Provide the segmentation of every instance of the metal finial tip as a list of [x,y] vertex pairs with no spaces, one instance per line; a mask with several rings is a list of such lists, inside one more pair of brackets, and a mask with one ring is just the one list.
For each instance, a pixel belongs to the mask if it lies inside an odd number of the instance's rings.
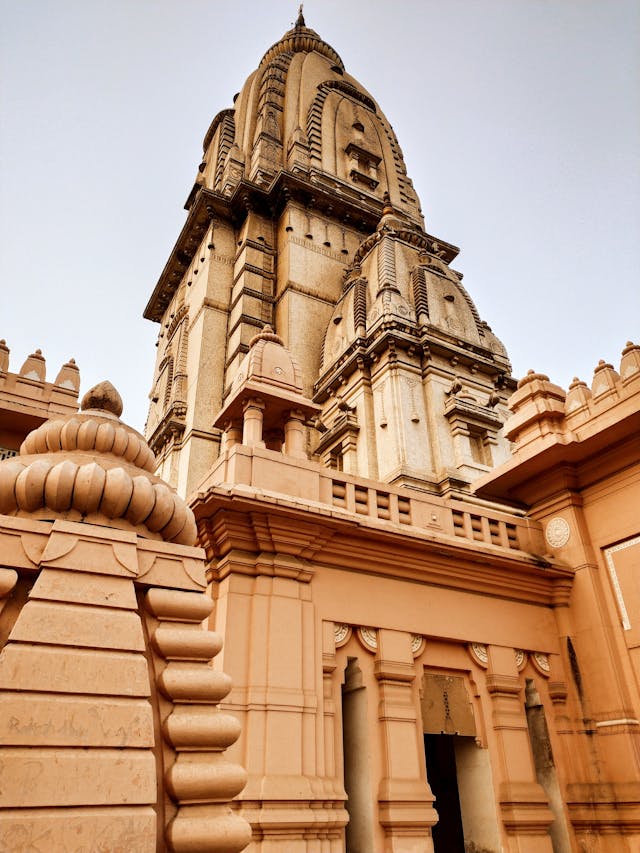
[[305,20],[303,14],[303,4],[301,3],[299,7],[297,19],[295,25],[297,27],[306,27]]

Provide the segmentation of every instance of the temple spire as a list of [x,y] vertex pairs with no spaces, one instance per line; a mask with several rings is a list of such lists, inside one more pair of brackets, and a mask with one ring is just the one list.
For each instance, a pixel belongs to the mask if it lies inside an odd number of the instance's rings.
[[303,14],[303,4],[301,3],[299,7],[297,19],[295,24],[295,28],[306,27],[305,20]]

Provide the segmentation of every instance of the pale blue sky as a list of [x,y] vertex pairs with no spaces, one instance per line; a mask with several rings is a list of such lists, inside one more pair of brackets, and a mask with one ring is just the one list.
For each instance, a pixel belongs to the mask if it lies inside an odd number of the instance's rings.
[[[348,70],[371,92],[395,127],[431,233],[462,247],[455,265],[481,313],[508,348],[517,377],[532,366],[566,387],[575,374],[588,381],[599,357],[617,362],[626,339],[640,340],[640,4],[635,0],[366,0],[306,0],[305,18],[340,54]],[[294,2],[221,2],[217,0],[0,0],[2,105],[0,136],[0,210],[2,234],[0,334],[11,348],[11,368],[17,370],[28,353],[40,346],[52,380],[62,362],[74,355],[81,369],[82,391],[108,377],[125,398],[125,420],[142,430],[153,369],[157,328],[141,315],[184,220],[183,206],[201,158],[201,141],[213,116],[228,105],[267,48],[289,28],[298,10]]]

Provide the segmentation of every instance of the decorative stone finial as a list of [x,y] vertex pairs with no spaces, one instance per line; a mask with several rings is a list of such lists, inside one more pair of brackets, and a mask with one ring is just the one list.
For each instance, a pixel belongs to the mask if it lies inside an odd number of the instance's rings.
[[[195,544],[197,533],[193,513],[182,498],[153,474],[156,466],[155,457],[142,436],[119,420],[123,401],[111,383],[104,381],[93,387],[82,399],[82,411],[76,414],[50,418],[27,436],[20,449],[19,455],[0,462],[0,513],[44,519],[61,518],[130,530],[143,537],[190,545]],[[65,369],[71,371],[70,362]]]
[[306,27],[305,20],[303,14],[303,4],[301,3],[299,7],[297,19],[295,25],[296,28]]
[[594,397],[598,397],[608,391],[615,392],[617,384],[620,379],[619,374],[614,370],[613,365],[607,362],[603,359],[600,359],[594,371],[591,389]]
[[46,364],[41,349],[36,349],[35,352],[30,354],[25,361],[20,370],[20,375],[26,379],[32,379],[41,382],[45,382],[46,378]]
[[585,382],[575,376],[569,387],[566,398],[565,404],[565,408],[567,415],[579,409],[583,409],[592,397],[592,393]]
[[520,388],[528,384],[537,380],[549,382],[549,378],[547,375],[539,373],[532,369],[529,369],[526,375],[518,381],[517,387]]
[[394,209],[391,203],[390,195],[388,191],[385,191],[383,197],[383,207],[382,216],[394,213]]
[[620,365],[620,374],[623,381],[629,380],[633,377],[637,377],[640,372],[640,347],[631,341],[627,341],[626,345],[622,352],[622,357]]
[[261,332],[254,336],[249,343],[249,347],[252,348],[260,341],[271,341],[284,347],[284,342],[274,331],[271,325],[265,324]]
[[6,339],[0,339],[0,372],[7,372],[9,365],[9,357],[10,351],[6,344]]
[[97,384],[87,391],[83,397],[81,403],[81,411],[91,410],[107,411],[119,418],[123,410],[123,403],[120,395],[110,381],[106,380]]
[[80,386],[80,373],[76,364],[75,359],[71,358],[69,361],[63,364],[53,384],[67,390],[73,391],[77,398]]

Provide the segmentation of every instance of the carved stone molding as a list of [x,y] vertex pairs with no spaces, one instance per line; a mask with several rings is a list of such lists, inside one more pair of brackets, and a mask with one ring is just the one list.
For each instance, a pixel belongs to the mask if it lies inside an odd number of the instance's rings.
[[549,693],[551,699],[554,704],[563,703],[567,701],[568,691],[567,685],[565,682],[557,681],[550,681],[548,685]]
[[487,675],[486,682],[488,692],[493,695],[516,696],[522,691],[522,686],[518,677],[514,676],[499,674],[492,674]]
[[563,518],[558,516],[551,519],[547,524],[545,530],[545,538],[548,544],[554,548],[560,548],[568,543],[570,536],[570,528],[568,522]]
[[550,673],[550,665],[548,656],[546,654],[539,652],[532,652],[531,658],[533,662],[536,667],[545,677],[549,677]]
[[352,631],[351,627],[343,623],[334,623],[334,633],[335,647],[339,648],[343,646],[348,642],[352,635]]
[[473,660],[482,667],[486,669],[488,665],[488,653],[486,644],[476,643],[472,643],[468,645],[468,650]]
[[359,627],[357,630],[357,635],[364,648],[370,651],[374,652],[378,649],[377,631],[375,628],[367,627]]
[[514,649],[514,653],[516,665],[519,671],[523,669],[526,663],[527,657],[526,652],[521,649]]
[[413,657],[417,658],[424,650],[426,642],[424,637],[422,635],[414,634],[411,637],[411,649]]

